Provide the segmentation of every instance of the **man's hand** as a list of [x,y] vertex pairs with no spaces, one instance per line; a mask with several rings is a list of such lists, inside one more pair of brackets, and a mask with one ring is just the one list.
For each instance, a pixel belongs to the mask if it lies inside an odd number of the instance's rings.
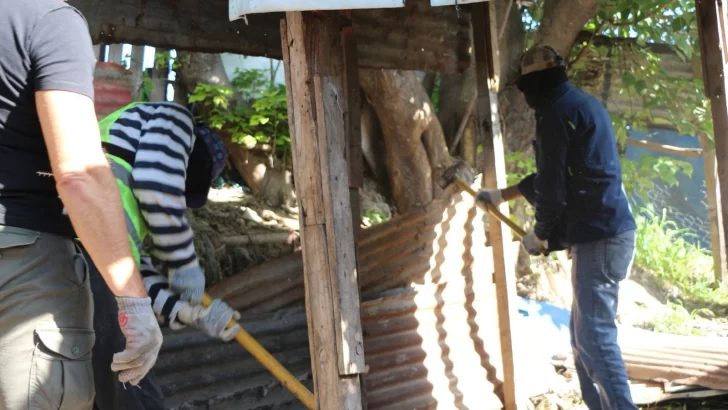
[[481,209],[486,210],[486,202],[490,203],[497,207],[504,202],[502,193],[500,189],[482,189],[477,195],[475,199],[477,204]]
[[540,255],[544,253],[548,246],[547,241],[539,239],[535,234],[536,233],[531,232],[523,238],[522,243],[525,250],[531,255]]
[[138,298],[117,297],[119,326],[126,338],[126,350],[115,354],[111,366],[112,371],[120,372],[119,377],[119,382],[136,385],[142,380],[155,363],[162,344],[162,334],[155,315],[152,309],[150,297]]
[[238,320],[240,317],[240,313],[235,311],[220,299],[215,299],[209,307],[197,306],[186,304],[179,311],[176,318],[179,322],[190,325],[202,331],[212,337],[216,337],[226,342],[232,340],[237,334],[240,329],[240,325],[236,324],[228,329],[226,327],[230,320]]
[[205,276],[199,265],[193,265],[195,266],[182,268],[174,271],[170,280],[170,289],[174,292],[180,295],[181,299],[188,302],[193,305],[199,305],[201,302],[205,287]]

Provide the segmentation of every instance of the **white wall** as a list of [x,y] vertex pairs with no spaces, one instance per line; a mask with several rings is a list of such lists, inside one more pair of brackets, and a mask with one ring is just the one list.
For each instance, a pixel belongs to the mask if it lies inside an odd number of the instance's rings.
[[[261,69],[268,72],[271,60],[275,67],[280,60],[274,60],[263,57],[253,57],[224,53],[222,56],[223,65],[228,76],[228,78],[232,79],[235,72],[235,68],[244,69]],[[281,64],[278,70],[275,80],[277,84],[285,84],[285,76],[282,64]]]

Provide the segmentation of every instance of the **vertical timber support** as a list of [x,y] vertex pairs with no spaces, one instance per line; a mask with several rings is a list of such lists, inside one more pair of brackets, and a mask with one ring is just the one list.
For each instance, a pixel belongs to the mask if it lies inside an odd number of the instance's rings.
[[[506,174],[503,136],[501,131],[497,92],[499,85],[499,57],[495,7],[495,2],[489,2],[473,4],[472,15],[477,85],[477,98],[476,113],[478,121],[477,125],[483,137],[483,187],[487,188],[506,187]],[[516,282],[514,258],[510,256],[512,237],[509,227],[492,216],[489,216],[489,235],[493,253],[494,273],[496,288],[504,382],[503,401],[506,410],[525,409],[525,399],[519,391],[520,369],[516,362],[519,356],[514,341],[516,330]],[[507,204],[502,204],[500,211],[507,215]]]
[[[701,54],[705,94],[711,100],[715,147],[715,156],[717,164],[717,182],[720,198],[728,198],[728,102],[726,98],[726,88],[728,84],[726,76],[726,63],[728,59],[726,32],[726,11],[721,0],[695,0]],[[728,216],[728,206],[721,206],[722,222],[719,227],[724,239],[722,244],[713,242],[713,253],[725,255],[726,251],[725,244]],[[727,285],[725,276],[722,276],[723,286]],[[715,248],[722,245],[722,249]],[[708,177],[706,169],[706,182]]]
[[718,171],[715,151],[710,140],[705,133],[701,133],[699,137],[702,148],[702,152],[704,169],[709,222],[711,233],[711,243],[714,266],[715,281],[723,286],[728,286],[728,258],[726,254],[726,250],[725,233],[723,229],[723,220],[720,188],[717,176]]
[[342,43],[344,59],[344,85],[346,92],[345,124],[346,128],[347,159],[349,172],[349,184],[352,214],[352,221],[355,238],[357,238],[361,230],[360,190],[363,186],[363,167],[361,133],[361,96],[358,72],[358,64],[356,44],[350,19],[349,24],[342,28]]
[[144,46],[133,45],[132,48],[130,64],[130,68],[132,72],[132,97],[135,101],[139,99],[143,82],[143,68],[144,50]]
[[364,357],[357,272],[349,188],[349,171],[346,159],[346,133],[344,119],[344,108],[347,104],[343,78],[344,65],[338,14],[333,12],[316,13],[308,12],[287,12],[285,21],[281,22],[281,32],[288,101],[296,191],[299,200],[307,316],[314,383],[317,409],[362,410],[361,375],[364,371]]

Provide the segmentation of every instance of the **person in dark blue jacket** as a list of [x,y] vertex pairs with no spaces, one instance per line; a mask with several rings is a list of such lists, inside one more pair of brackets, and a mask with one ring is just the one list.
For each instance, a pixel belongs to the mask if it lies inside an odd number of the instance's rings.
[[536,228],[523,239],[523,246],[531,256],[567,248],[572,261],[572,276],[574,299],[571,311],[571,341],[583,398],[589,409],[637,410],[632,400],[624,363],[617,340],[616,312],[618,303],[619,283],[627,277],[634,258],[636,224],[623,186],[619,155],[610,115],[597,99],[573,86],[568,80],[563,58],[550,47],[538,44],[526,52],[521,63],[521,74],[518,85],[530,107],[534,109],[537,122],[534,145],[537,172],[527,177],[518,184],[504,189],[486,189],[478,193],[477,202],[487,201],[496,205],[525,196],[535,207]]

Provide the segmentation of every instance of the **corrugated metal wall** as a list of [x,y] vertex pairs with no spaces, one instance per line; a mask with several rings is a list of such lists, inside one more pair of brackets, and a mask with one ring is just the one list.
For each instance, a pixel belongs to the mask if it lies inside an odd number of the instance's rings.
[[[501,386],[502,370],[494,285],[477,278],[473,280],[424,285],[391,291],[377,298],[362,303],[362,323],[364,335],[366,360],[369,370],[365,378],[368,409],[375,410],[434,409],[499,409],[503,405],[497,394]],[[303,408],[289,392],[283,389],[273,377],[235,342],[224,344],[209,339],[195,332],[166,333],[163,349],[155,369],[167,401],[167,408],[222,409],[266,409]],[[305,311],[300,307],[263,315],[247,320],[243,325],[285,366],[311,389],[310,366]]]
[[[366,361],[369,371],[365,378],[368,408],[387,410],[450,408],[483,410],[501,408],[502,404],[498,396],[502,375],[498,321],[490,248],[485,247],[485,229],[482,212],[474,207],[472,198],[465,193],[446,201],[435,201],[426,207],[364,231],[360,244],[360,286],[363,291],[362,316]],[[301,408],[298,402],[236,344],[221,345],[194,333],[168,334],[157,368],[171,409],[186,404],[202,409],[264,409]],[[299,254],[253,268],[226,280],[214,288],[214,292],[243,310],[245,327],[298,377],[310,385],[310,359],[303,301],[302,268]],[[281,305],[299,305],[280,311]]]
[[[474,274],[492,279],[492,252],[484,246],[486,242],[483,212],[475,208],[473,200],[468,194],[458,194],[447,200],[436,200],[405,215],[400,215],[383,224],[364,230],[360,239],[358,251],[359,263],[359,285],[362,292],[372,293],[414,284],[435,283]],[[304,298],[303,279],[303,265],[300,252],[298,252],[239,273],[208,289],[211,295],[225,299],[235,308],[250,314],[270,312],[280,308],[302,303]]]

